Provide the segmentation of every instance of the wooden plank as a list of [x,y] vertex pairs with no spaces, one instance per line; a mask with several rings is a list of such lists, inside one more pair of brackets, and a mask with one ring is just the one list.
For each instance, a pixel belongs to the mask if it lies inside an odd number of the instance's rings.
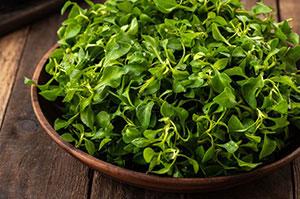
[[294,193],[295,199],[300,199],[300,158],[299,158],[295,160],[292,165],[293,173],[294,181],[293,179],[294,185]]
[[[290,165],[289,165],[277,171],[270,175],[258,180],[230,189],[211,193],[201,194],[201,199],[220,199],[218,198],[227,199],[284,199],[293,199],[293,187],[291,179],[291,172]],[[197,198],[197,194],[188,194],[186,198],[189,199]]]
[[299,0],[281,0],[283,1],[279,1],[280,13],[281,18],[283,19],[287,19],[291,18],[293,19],[291,22],[292,25],[295,32],[296,31],[299,35],[300,33],[300,17],[299,13],[300,7]]
[[242,3],[244,3],[246,9],[252,9],[250,8],[256,4],[256,0],[241,0]]
[[94,174],[91,193],[91,199],[101,199],[99,198],[108,199],[139,199],[144,198],[144,190],[138,188],[123,184],[113,180],[112,178],[105,176],[99,172],[94,171]]
[[[168,193],[158,192],[147,190],[145,193],[145,199],[184,199],[186,198],[185,194],[175,193]],[[195,198],[199,198],[199,194],[197,194],[197,197],[192,197]],[[201,195],[201,199],[202,199],[202,193]]]
[[[258,1],[254,0],[241,0],[245,5],[248,9],[255,5]],[[276,10],[277,8],[277,4],[276,0],[264,0],[263,2],[267,5],[269,5],[270,6]]]
[[1,67],[0,80],[0,130],[1,128],[3,119],[10,95],[16,74],[18,66],[24,46],[27,36],[28,29],[26,28],[21,30],[20,30],[0,39],[0,65]]
[[271,6],[276,12],[277,8],[277,1],[275,0],[264,0],[264,3],[269,6]]
[[31,27],[22,58],[16,80],[0,134],[0,198],[82,198],[86,198],[88,191],[88,177],[89,169],[85,166],[64,152],[55,144],[50,139],[39,126],[32,109],[30,102],[30,88],[23,83],[24,76],[32,76],[34,67],[42,56],[57,40],[56,35],[57,26],[60,22],[61,18],[57,16],[51,16],[47,19],[39,22]]
[[174,193],[166,193],[149,190],[144,190],[144,189],[131,186],[132,185],[123,184],[114,180],[109,177],[105,176],[99,172],[95,172],[93,178],[93,180],[91,192],[91,199],[105,198],[106,199],[184,199],[184,194]]
[[[244,4],[247,9],[251,9],[251,7],[255,5],[258,1],[254,0],[241,0]],[[275,10],[273,11],[277,11],[277,4],[276,0],[264,0],[264,3],[269,6],[270,6]]]
[[0,12],[0,35],[3,35],[22,26],[27,24],[32,23],[32,21],[42,17],[46,16],[50,13],[56,11],[56,12],[60,10],[59,8],[61,7],[64,1],[65,0],[58,0],[44,1],[44,2],[34,0],[36,1],[26,2],[23,6],[18,9],[8,12]]
[[[280,15],[282,19],[287,19],[291,18],[294,19],[290,22],[293,28],[293,30],[299,34],[300,34],[300,17],[299,15],[300,5],[298,0],[281,0],[280,2],[279,0]],[[294,197],[297,199],[299,199],[300,197],[300,159],[298,158],[297,160],[293,162],[292,167],[293,172],[294,192]]]

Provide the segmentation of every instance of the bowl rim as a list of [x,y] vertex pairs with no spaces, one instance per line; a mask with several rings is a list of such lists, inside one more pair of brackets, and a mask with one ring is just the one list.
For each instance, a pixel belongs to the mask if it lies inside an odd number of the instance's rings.
[[[85,164],[113,178],[126,183],[140,187],[146,187],[150,189],[177,192],[194,191],[192,190],[201,191],[206,191],[223,189],[233,187],[233,184],[242,184],[263,176],[289,163],[293,160],[300,156],[300,146],[290,153],[282,158],[271,163],[262,166],[252,171],[233,175],[201,178],[180,178],[156,176],[120,167],[96,158],[76,148],[72,145],[62,140],[59,135],[50,124],[43,113],[38,98],[38,91],[36,86],[32,85],[31,88],[31,101],[34,112],[41,126],[48,135],[62,148],[67,152]],[[44,55],[36,66],[33,76],[33,81],[38,82],[41,73],[50,55],[59,45],[55,43]],[[224,184],[226,182],[230,182],[228,185]],[[215,184],[216,186],[212,188]]]

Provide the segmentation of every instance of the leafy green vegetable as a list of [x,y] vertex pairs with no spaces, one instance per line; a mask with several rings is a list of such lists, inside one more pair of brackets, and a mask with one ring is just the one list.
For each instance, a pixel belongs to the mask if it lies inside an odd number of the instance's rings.
[[200,177],[222,175],[229,175],[253,169],[264,163],[274,160],[283,148],[294,139],[293,132],[288,131],[291,126],[300,127],[300,74],[296,64],[300,57],[299,35],[293,32],[287,21],[276,23],[272,17],[271,8],[260,2],[250,11],[245,10],[239,0],[180,0],[109,0],[102,4],[95,4],[89,0],[85,0],[90,8],[84,9],[74,3],[67,0],[61,12],[69,11],[68,19],[63,22],[58,32],[60,47],[54,51],[44,69],[51,77],[45,85],[38,85],[26,77],[25,83],[39,87],[41,96],[53,103],[62,104],[62,114],[54,121],[54,128],[60,133],[63,140],[70,143],[96,157],[120,166],[145,172],[176,177]]

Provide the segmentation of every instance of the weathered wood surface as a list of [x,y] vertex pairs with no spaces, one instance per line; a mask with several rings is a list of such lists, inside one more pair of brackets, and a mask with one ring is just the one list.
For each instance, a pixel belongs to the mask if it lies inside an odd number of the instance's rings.
[[18,31],[0,39],[0,64],[1,68],[0,79],[0,127],[1,129],[4,114],[10,97],[11,91],[13,85],[17,70],[24,47],[25,42],[27,37],[28,27]]
[[[4,98],[4,103],[0,104],[0,121],[4,118],[0,134],[0,198],[57,198],[128,199],[191,199],[197,198],[206,199],[222,198],[229,199],[241,198],[246,199],[269,199],[285,199],[300,198],[300,158],[291,164],[264,178],[251,183],[227,190],[211,193],[177,194],[163,193],[137,188],[117,182],[108,177],[81,164],[56,146],[43,132],[35,119],[30,103],[29,88],[23,85],[23,77],[32,75],[35,65],[43,54],[56,40],[55,32],[61,19],[57,14],[29,27],[0,39],[0,63],[1,67],[0,84],[7,83],[8,86],[0,87],[0,103]],[[266,3],[276,9],[277,15],[282,19],[294,17],[293,25],[295,30],[300,34],[300,17],[296,14],[300,7],[298,0],[286,0],[278,2],[274,0],[265,0]],[[255,4],[256,0],[243,0],[248,9]],[[8,71],[4,70],[5,63]],[[12,89],[11,98],[9,94]]]
[[[10,11],[4,12],[4,10],[1,10],[0,15],[0,35],[3,35],[24,25],[30,23],[34,20],[38,19],[48,14],[59,10],[64,1],[64,0],[39,1],[34,0],[36,1],[31,1],[24,3],[18,7],[19,6],[14,6],[17,8]],[[6,6],[4,4],[4,7],[9,7],[8,5]]]
[[33,113],[30,103],[30,90],[23,82],[24,76],[31,76],[35,66],[40,58],[56,41],[56,29],[61,19],[56,15],[31,26],[22,55],[11,98],[8,105],[0,135],[0,199],[13,198],[13,199],[24,198],[77,198],[81,199],[88,194],[88,175],[89,169],[65,153],[50,140],[41,129],[38,124]]

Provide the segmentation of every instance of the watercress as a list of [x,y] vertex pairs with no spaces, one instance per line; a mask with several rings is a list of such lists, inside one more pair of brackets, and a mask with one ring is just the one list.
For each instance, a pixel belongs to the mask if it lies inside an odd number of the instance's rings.
[[[109,0],[102,4],[96,4],[89,0],[85,0],[90,7],[85,10],[73,2],[67,1],[62,9],[62,13],[69,9],[68,17],[58,31],[59,46],[52,54],[44,69],[52,77],[45,85],[36,85],[46,100],[63,103],[63,114],[55,121],[54,126],[64,140],[96,157],[120,166],[148,173],[178,177],[199,177],[225,175],[251,170],[264,163],[273,160],[286,145],[293,135],[288,129],[292,126],[300,127],[300,74],[296,64],[300,57],[299,35],[293,32],[287,21],[276,23],[272,16],[272,9],[260,2],[250,11],[245,10],[239,0],[153,0]],[[36,84],[30,80],[26,79],[27,84]]]

